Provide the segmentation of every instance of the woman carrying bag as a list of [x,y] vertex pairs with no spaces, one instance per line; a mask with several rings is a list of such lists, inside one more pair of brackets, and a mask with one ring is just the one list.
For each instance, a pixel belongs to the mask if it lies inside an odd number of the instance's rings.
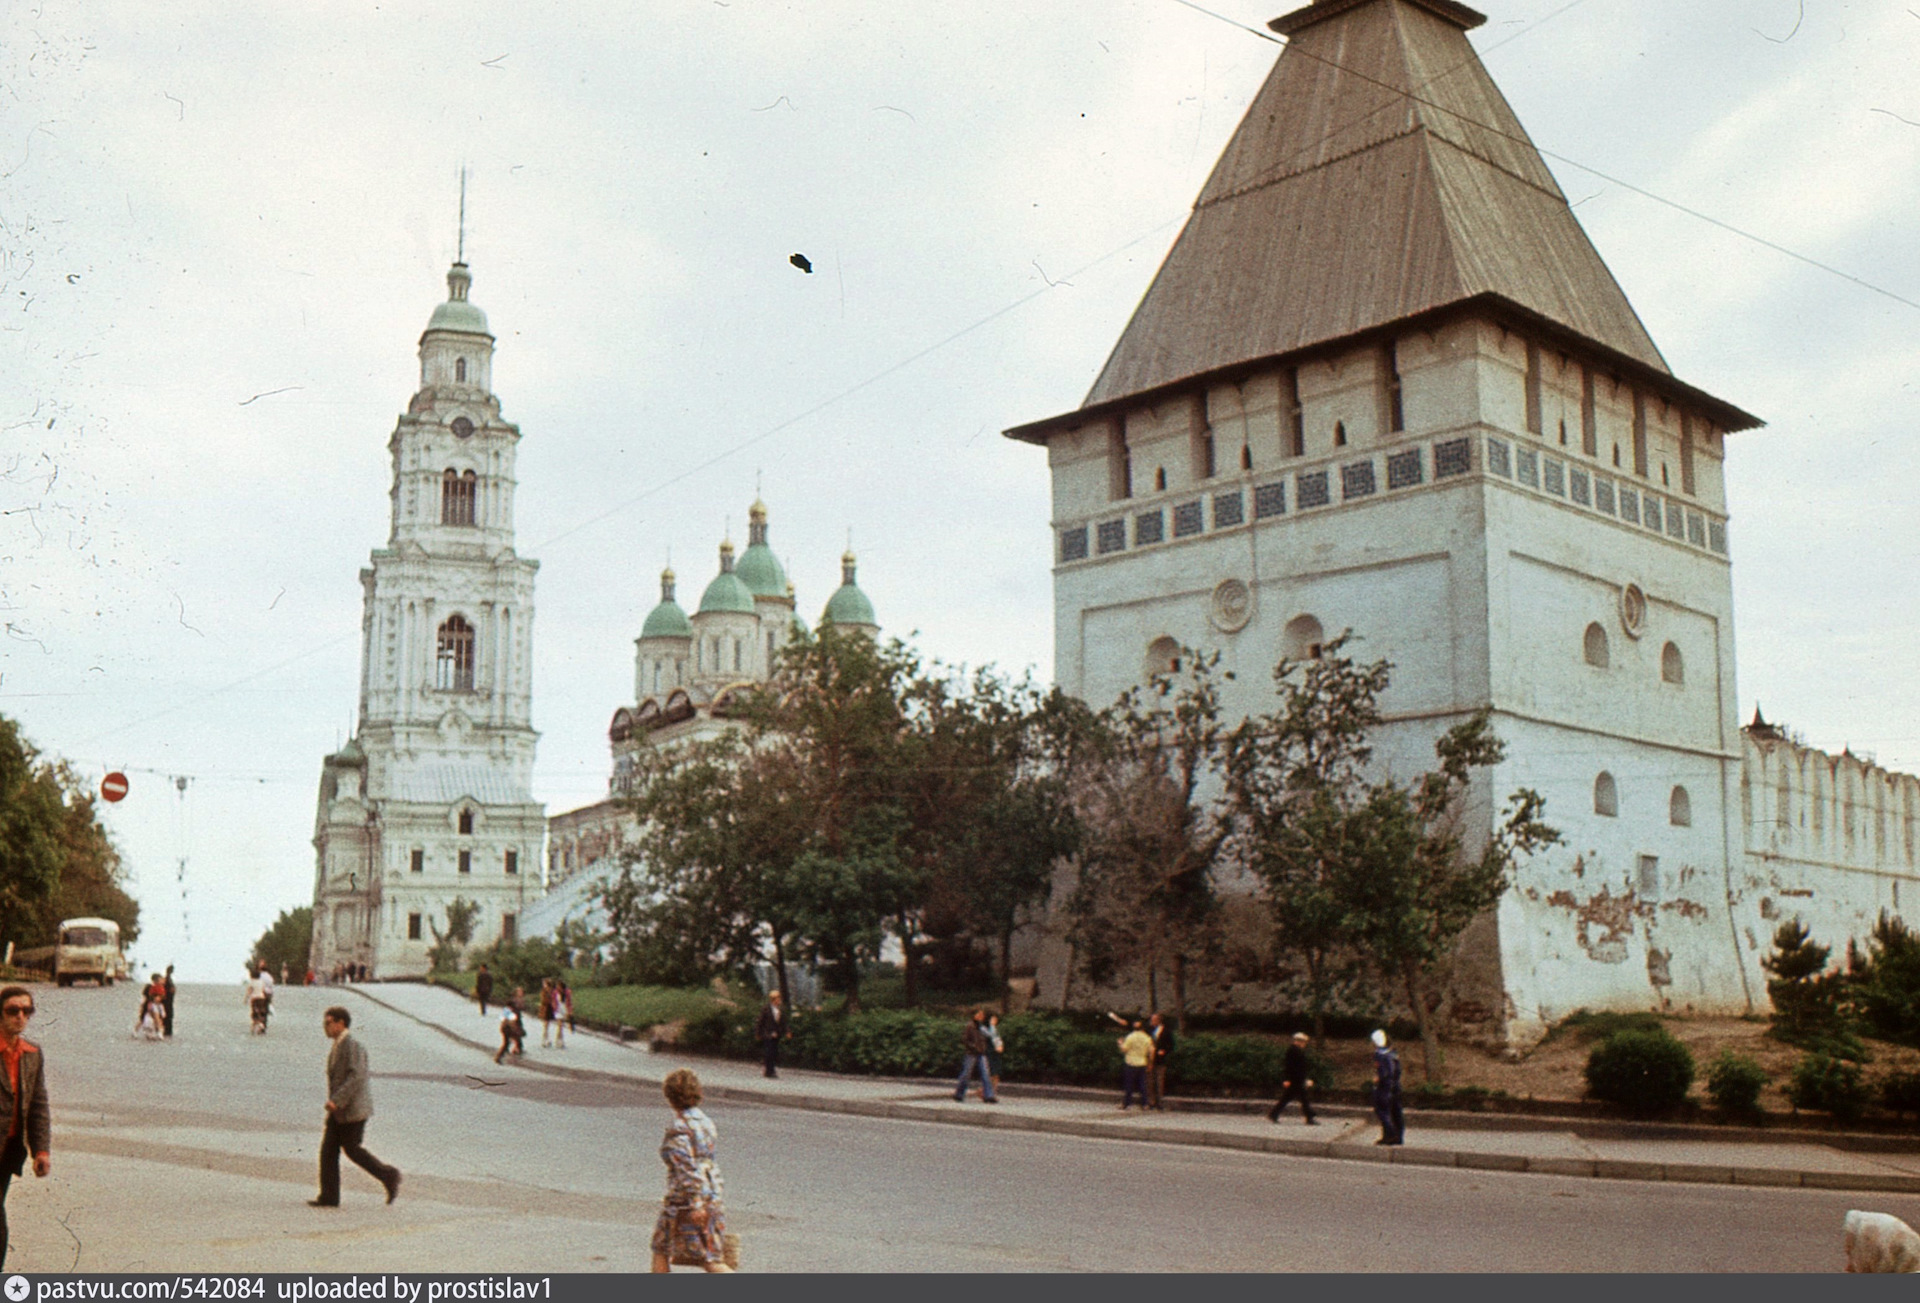
[[700,1084],[694,1072],[683,1068],[667,1074],[662,1089],[674,1113],[659,1150],[668,1171],[668,1187],[651,1241],[653,1273],[667,1273],[672,1265],[698,1266],[710,1273],[732,1272],[737,1267],[739,1236],[727,1233],[722,1181],[715,1164],[716,1130],[712,1122],[698,1107],[702,1097]]

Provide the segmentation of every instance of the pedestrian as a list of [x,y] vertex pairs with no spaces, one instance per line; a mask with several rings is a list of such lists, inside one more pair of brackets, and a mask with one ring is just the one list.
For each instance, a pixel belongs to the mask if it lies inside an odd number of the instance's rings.
[[755,1035],[763,1050],[763,1076],[771,1080],[778,1077],[779,1041],[792,1038],[779,989],[768,992],[766,1000],[756,1019]]
[[482,1017],[487,1015],[489,1001],[493,993],[494,979],[488,968],[487,964],[483,962],[479,967],[475,980],[475,994],[479,1004],[479,1010]]
[[1130,1033],[1117,1042],[1123,1056],[1123,1101],[1120,1107],[1121,1111],[1128,1111],[1136,1092],[1144,1108],[1147,1102],[1147,1073],[1153,1059],[1154,1043],[1139,1019],[1132,1021]]
[[164,984],[160,973],[152,973],[149,983],[142,988],[139,1011],[133,1033],[150,1041],[163,1039],[163,1018]]
[[516,987],[513,995],[503,1007],[500,1028],[502,1038],[501,1045],[494,1058],[496,1064],[501,1063],[506,1055],[510,1053],[517,1057],[523,1056],[525,1032],[522,1011],[524,996],[522,988]]
[[163,1014],[164,1020],[163,1033],[165,1038],[172,1038],[174,1030],[174,1008],[177,989],[173,974],[174,966],[170,963],[163,973]]
[[[289,965],[283,961],[280,971],[280,976],[279,980],[281,985],[288,985],[289,975]],[[171,975],[171,965],[168,970]]]
[[554,981],[550,978],[543,978],[538,998],[538,1008],[543,1027],[542,1048],[550,1047],[551,1043],[555,1016],[555,998]]
[[1147,1078],[1148,1106],[1157,1111],[1163,1110],[1167,1067],[1175,1045],[1175,1034],[1171,1025],[1167,1023],[1162,1014],[1156,1011],[1149,1017],[1147,1029],[1154,1046],[1154,1054]]
[[1384,1030],[1375,1030],[1371,1035],[1374,1051],[1375,1077],[1372,1094],[1373,1107],[1382,1127],[1382,1134],[1375,1144],[1396,1146],[1404,1143],[1404,1124],[1401,1063],[1398,1056],[1388,1045],[1388,1039]]
[[1000,1087],[1001,1067],[1004,1050],[1004,1041],[999,1028],[999,1014],[995,1012],[988,1015],[984,1029],[988,1043],[987,1062],[989,1079],[996,1097]]
[[1308,1074],[1310,1070],[1306,1050],[1310,1037],[1304,1032],[1295,1032],[1284,1056],[1280,1097],[1268,1113],[1269,1121],[1277,1124],[1287,1104],[1295,1099],[1299,1101],[1306,1125],[1317,1125],[1308,1093],[1315,1084]]
[[992,1045],[986,1033],[984,1010],[976,1009],[971,1014],[963,1030],[962,1041],[963,1060],[954,1095],[956,1102],[965,1102],[970,1078],[977,1074],[980,1080],[983,1103],[998,1104],[997,1092],[988,1071],[988,1057]]
[[574,1006],[574,996],[570,986],[562,977],[557,983],[557,990],[562,1021],[567,1032],[576,1032]]
[[659,1152],[668,1172],[667,1187],[651,1241],[653,1273],[668,1273],[672,1265],[698,1265],[710,1273],[728,1273],[734,1269],[727,1259],[726,1213],[723,1198],[723,1182],[715,1162],[717,1134],[714,1124],[698,1107],[703,1097],[699,1080],[690,1069],[680,1068],[666,1074],[662,1089],[674,1115],[665,1132]]
[[4,1264],[8,1243],[5,1201],[13,1178],[22,1174],[30,1154],[35,1178],[45,1178],[50,1170],[50,1108],[45,1086],[43,1051],[23,1036],[36,1007],[32,992],[24,986],[10,985],[0,990],[0,1060],[6,1067],[0,1075],[0,1104],[12,1121],[4,1149],[0,1154],[0,1264]]
[[400,1170],[377,1159],[362,1144],[366,1124],[372,1114],[368,1060],[365,1050],[350,1034],[351,1014],[345,1007],[333,1006],[323,1013],[323,1029],[333,1043],[325,1065],[329,1093],[325,1105],[326,1118],[319,1163],[320,1193],[309,1205],[317,1207],[338,1207],[340,1202],[340,1157],[342,1153],[382,1184],[388,1205],[394,1201],[402,1180]]
[[270,1010],[270,992],[262,970],[252,965],[248,965],[248,977],[243,987],[243,1002],[249,1011],[251,1029],[260,1034],[265,1034]]

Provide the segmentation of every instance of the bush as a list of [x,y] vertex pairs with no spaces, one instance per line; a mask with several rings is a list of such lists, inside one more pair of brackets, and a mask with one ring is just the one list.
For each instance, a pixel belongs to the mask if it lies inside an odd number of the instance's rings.
[[1819,1041],[1840,1036],[1851,1037],[1852,1032],[1845,1005],[1846,981],[1843,973],[1827,970],[1831,948],[1816,944],[1805,925],[1794,919],[1781,924],[1774,937],[1774,950],[1761,964],[1771,975],[1766,986],[1773,1006],[1772,1025],[1775,1038],[1813,1050]]
[[1590,1095],[1636,1114],[1650,1115],[1671,1110],[1684,1102],[1696,1072],[1694,1062],[1686,1047],[1662,1027],[1651,1030],[1623,1030],[1608,1037],[1590,1055],[1585,1074]]
[[1882,1038],[1911,1046],[1920,1045],[1920,934],[1909,929],[1902,920],[1881,913],[1863,954],[1850,944],[1849,983],[1853,1002],[1874,1034]]
[[1858,1119],[1867,1105],[1869,1095],[1858,1064],[1822,1053],[1812,1053],[1803,1057],[1795,1067],[1789,1091],[1790,1100],[1794,1107],[1829,1113],[1836,1121],[1848,1122]]
[[1897,1115],[1910,1113],[1920,1116],[1920,1072],[1909,1072],[1895,1071],[1883,1078],[1880,1084],[1880,1099],[1883,1107]]
[[1751,1117],[1759,1113],[1759,1095],[1769,1079],[1765,1070],[1753,1059],[1729,1050],[1721,1053],[1710,1067],[1707,1076],[1707,1091],[1714,1104],[1726,1115]]

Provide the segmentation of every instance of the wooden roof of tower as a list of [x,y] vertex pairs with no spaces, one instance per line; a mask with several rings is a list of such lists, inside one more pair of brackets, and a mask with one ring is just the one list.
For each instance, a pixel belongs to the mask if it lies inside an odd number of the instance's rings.
[[[1378,331],[1392,323],[1430,320],[1470,303],[1487,306],[1671,394],[1699,401],[1726,430],[1752,427],[1758,419],[1673,378],[1662,356],[1577,221],[1562,192],[1465,36],[1485,16],[1452,0],[1320,0],[1270,23],[1290,41],[1225,149],[1189,219],[1076,415],[1177,389],[1187,382]],[[1008,431],[1011,436],[1038,441],[1073,418],[1061,416]]]

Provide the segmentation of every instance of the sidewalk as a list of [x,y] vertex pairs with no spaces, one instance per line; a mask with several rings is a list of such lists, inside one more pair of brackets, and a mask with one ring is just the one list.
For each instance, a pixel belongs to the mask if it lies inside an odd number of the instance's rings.
[[[948,1083],[854,1077],[784,1068],[776,1081],[764,1078],[756,1065],[743,1061],[653,1054],[646,1046],[576,1031],[563,1049],[542,1049],[530,1038],[525,1058],[490,1071],[527,1071],[656,1086],[665,1073],[691,1059],[710,1098],[797,1109],[1087,1137],[1190,1145],[1336,1160],[1465,1168],[1591,1178],[1920,1193],[1920,1152],[1870,1152],[1798,1136],[1771,1141],[1740,1133],[1728,1138],[1674,1136],[1671,1126],[1656,1138],[1629,1138],[1618,1121],[1589,1128],[1577,1121],[1505,1117],[1496,1125],[1442,1112],[1410,1112],[1405,1146],[1375,1147],[1377,1128],[1371,1116],[1350,1108],[1326,1108],[1322,1126],[1308,1130],[1293,1113],[1276,1127],[1259,1111],[1118,1111],[1116,1097],[1062,1097],[1064,1092],[1024,1093],[1019,1083],[1007,1083],[998,1107],[955,1103]],[[452,990],[423,984],[395,983],[340,988],[471,1046],[489,1059],[498,1045],[495,1019]]]

